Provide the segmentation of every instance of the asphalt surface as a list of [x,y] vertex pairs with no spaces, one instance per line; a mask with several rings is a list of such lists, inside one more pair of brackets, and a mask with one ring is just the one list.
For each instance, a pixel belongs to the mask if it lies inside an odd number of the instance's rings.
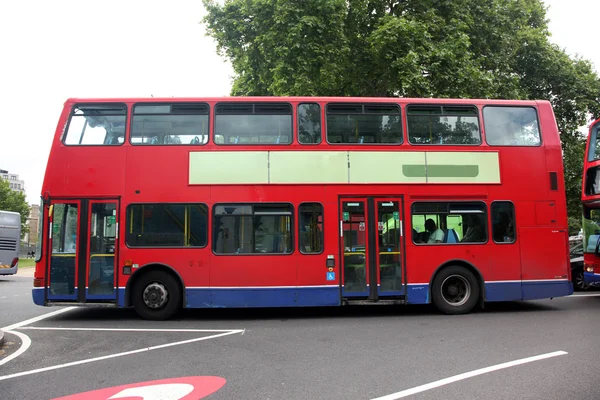
[[[185,311],[175,320],[163,322],[142,321],[130,310],[102,309],[77,309],[36,322],[31,326],[45,329],[16,329],[31,339],[31,347],[19,357],[0,367],[0,399],[49,399],[107,387],[161,379],[194,376],[218,376],[227,380],[226,385],[208,398],[217,399],[372,399],[485,367],[562,350],[567,354],[487,373],[419,393],[408,398],[431,399],[595,399],[599,397],[596,383],[600,348],[598,344],[600,297],[571,297],[539,301],[487,305],[486,310],[463,316],[444,316],[425,306],[395,307],[363,307],[343,309],[195,310]],[[156,332],[144,331],[114,332],[86,330],[47,330],[48,327],[74,328],[242,330],[225,336],[209,338],[220,332]],[[6,379],[7,375],[103,356],[109,358]],[[198,341],[113,357],[119,353],[197,339]]]
[[19,270],[16,275],[0,275],[0,329],[18,322],[47,313],[49,309],[37,306],[33,303],[31,294],[33,277],[33,268]]

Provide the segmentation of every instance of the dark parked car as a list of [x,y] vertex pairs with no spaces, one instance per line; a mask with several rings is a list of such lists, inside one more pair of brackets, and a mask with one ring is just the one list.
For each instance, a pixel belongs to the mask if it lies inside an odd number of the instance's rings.
[[583,276],[583,241],[575,241],[571,243],[570,250],[570,257],[572,281],[573,286],[575,291],[584,291],[589,289],[589,285],[585,283]]

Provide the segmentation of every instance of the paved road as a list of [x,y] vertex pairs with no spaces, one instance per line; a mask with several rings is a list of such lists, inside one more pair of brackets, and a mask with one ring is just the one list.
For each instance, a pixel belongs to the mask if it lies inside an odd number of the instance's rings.
[[0,276],[0,328],[31,318],[48,312],[49,310],[33,304],[31,294],[33,275],[33,268],[19,270],[18,275]]
[[[600,357],[600,321],[597,317],[600,307],[600,297],[572,297],[541,301],[488,305],[485,311],[462,316],[440,316],[432,308],[419,306],[400,308],[377,307],[338,309],[270,310],[196,310],[185,312],[176,320],[160,323],[140,320],[130,310],[78,309],[37,322],[32,326],[45,329],[35,330],[23,328],[18,330],[31,338],[32,344],[28,351],[0,368],[1,399],[52,398],[113,386],[161,379],[194,376],[218,376],[228,382],[209,399],[372,399],[478,369],[523,358],[560,351],[566,354],[488,373],[422,392],[409,398],[430,399],[596,399],[598,392],[596,382]],[[2,376],[45,367],[56,369],[6,379]],[[97,328],[134,329],[139,331],[115,332],[71,329]],[[62,364],[97,357],[112,357],[72,366]],[[135,350],[182,341],[186,343],[144,351]],[[237,333],[183,331],[187,330],[243,330]],[[175,329],[179,332],[141,331],[145,329]],[[71,330],[47,330],[47,328],[67,328]]]

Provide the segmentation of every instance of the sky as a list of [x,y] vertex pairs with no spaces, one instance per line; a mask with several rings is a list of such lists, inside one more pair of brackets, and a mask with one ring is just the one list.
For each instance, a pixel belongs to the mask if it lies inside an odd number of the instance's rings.
[[[83,1],[68,0],[0,1],[0,52],[0,106],[2,121],[0,136],[0,168],[17,174],[25,181],[27,202],[38,204],[50,146],[64,101],[71,97],[114,97],[227,96],[230,91],[233,72],[229,63],[217,55],[215,42],[206,35],[201,20],[205,12],[201,0],[124,0]],[[589,0],[544,0],[550,8],[547,14],[552,41],[572,55],[576,54],[590,60],[600,72],[600,53],[594,51],[596,34],[592,16],[600,14],[600,3]]]

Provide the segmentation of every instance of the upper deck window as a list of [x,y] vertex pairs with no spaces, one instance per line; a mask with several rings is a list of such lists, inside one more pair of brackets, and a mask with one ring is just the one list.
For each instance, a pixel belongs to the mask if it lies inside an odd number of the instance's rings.
[[491,145],[510,146],[539,146],[541,143],[539,125],[535,108],[531,107],[486,106],[483,110],[484,123],[487,143]]
[[208,131],[209,105],[202,103],[175,103],[171,104],[139,103],[134,106],[131,133],[131,143],[135,145],[202,145],[208,143]]
[[462,106],[450,105],[444,106],[422,105],[412,105],[407,107],[407,122],[409,141],[412,144],[472,145],[477,145],[481,144],[481,139],[477,108],[470,106]]
[[591,133],[589,137],[589,148],[588,161],[594,161],[600,159],[600,135],[598,134],[600,129],[600,124],[596,124],[592,129]]
[[315,103],[306,103],[298,105],[298,141],[302,144],[317,144],[321,142],[321,109],[319,104]]
[[273,103],[269,102],[259,103],[247,103],[232,102],[216,104],[215,113],[215,127],[214,140],[216,144],[227,145],[285,144],[292,144],[292,106],[287,103]]
[[80,104],[73,107],[67,129],[62,141],[67,145],[121,145],[124,141],[127,110],[126,105],[120,104],[90,104],[88,105]]
[[367,104],[340,103],[327,105],[327,142],[334,144],[399,144],[403,142],[400,106],[396,104],[385,104],[379,103]]

